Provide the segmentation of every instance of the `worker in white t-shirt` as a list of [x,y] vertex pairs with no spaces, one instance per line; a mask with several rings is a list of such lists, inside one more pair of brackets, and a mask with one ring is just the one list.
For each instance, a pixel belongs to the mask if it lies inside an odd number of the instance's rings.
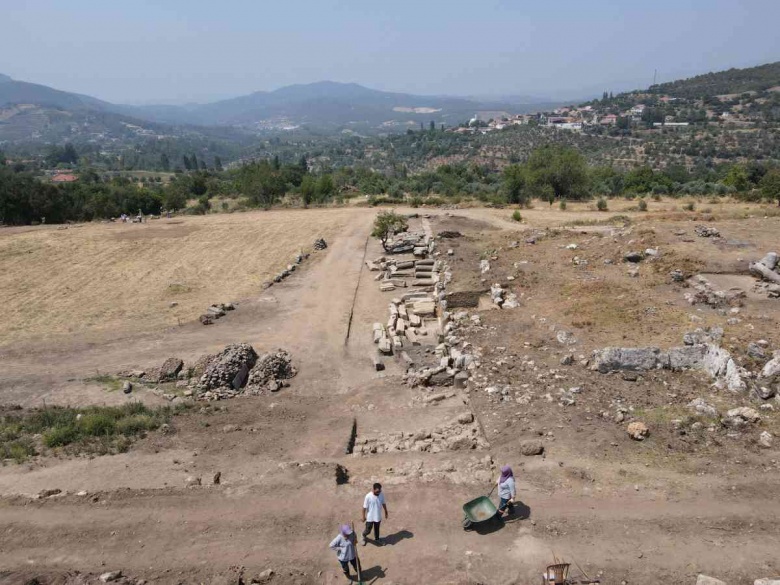
[[374,483],[371,491],[365,497],[363,507],[363,520],[365,523],[365,528],[362,534],[363,538],[362,543],[365,547],[367,543],[367,538],[373,527],[375,542],[378,546],[382,546],[383,542],[380,537],[381,510],[384,509],[386,520],[388,517],[388,510],[385,501],[385,497],[382,491],[382,487],[380,483]]

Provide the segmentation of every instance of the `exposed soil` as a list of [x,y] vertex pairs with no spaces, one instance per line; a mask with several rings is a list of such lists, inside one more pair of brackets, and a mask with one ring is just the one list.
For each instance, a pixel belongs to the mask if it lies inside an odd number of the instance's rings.
[[[573,563],[572,571],[612,584],[694,583],[699,572],[739,585],[779,574],[780,404],[772,399],[758,424],[734,434],[713,421],[691,418],[685,404],[701,396],[722,411],[742,404],[760,408],[757,399],[714,389],[704,374],[653,371],[628,381],[619,374],[599,374],[582,363],[603,346],[681,346],[683,333],[702,326],[724,326],[723,345],[750,370],[762,365],[746,355],[747,343],[760,339],[780,350],[780,301],[748,295],[738,314],[686,303],[684,285],[670,280],[670,270],[723,275],[723,285],[743,286],[746,263],[777,247],[778,218],[732,218],[736,211],[721,207],[716,225],[726,239],[750,244],[726,247],[696,236],[689,221],[645,216],[628,227],[597,226],[563,229],[559,225],[579,216],[577,211],[532,210],[521,225],[509,220],[510,210],[431,211],[432,232],[459,231],[463,237],[439,240],[438,249],[454,271],[450,290],[486,290],[497,281],[520,297],[518,309],[493,309],[488,298],[467,313],[481,318],[465,327],[465,339],[482,352],[481,364],[467,390],[430,405],[422,399],[432,391],[402,384],[403,363],[390,357],[383,372],[372,369],[371,323],[387,320],[387,303],[400,292],[382,293],[363,261],[381,255],[379,243],[367,239],[374,211],[354,209],[327,247],[281,284],[242,295],[239,309],[209,328],[187,319],[181,326],[84,332],[48,341],[44,334],[4,348],[0,356],[0,400],[4,404],[86,404],[161,399],[142,387],[127,396],[83,380],[100,373],[159,365],[171,355],[190,362],[229,343],[248,342],[259,352],[282,347],[291,352],[300,373],[279,393],[199,405],[173,420],[174,433],[151,433],[122,454],[92,458],[49,455],[0,467],[0,583],[94,583],[105,571],[122,570],[127,583],[237,583],[273,569],[267,583],[345,583],[329,544],[341,523],[360,520],[362,498],[375,480],[384,484],[390,516],[381,526],[388,546],[358,547],[366,581],[380,583],[533,584],[555,557]],[[359,438],[440,427],[467,410],[473,412],[489,449],[344,454],[354,419]],[[502,463],[514,466],[521,503],[504,523],[464,532],[462,504],[489,491]],[[660,257],[640,262],[638,276],[629,276],[625,252],[658,247]],[[650,437],[641,443],[627,437],[626,423],[640,419],[650,427]],[[522,456],[525,441],[542,441],[543,456]],[[764,429],[776,436],[774,449],[760,448],[756,439]],[[32,495],[57,487],[64,494],[37,500]],[[347,469],[349,482],[337,486],[336,465]],[[563,405],[560,397],[579,386],[572,404]],[[488,258],[491,271],[480,273],[479,260]],[[623,422],[614,421],[620,406],[625,408]],[[573,365],[559,364],[570,353]]]

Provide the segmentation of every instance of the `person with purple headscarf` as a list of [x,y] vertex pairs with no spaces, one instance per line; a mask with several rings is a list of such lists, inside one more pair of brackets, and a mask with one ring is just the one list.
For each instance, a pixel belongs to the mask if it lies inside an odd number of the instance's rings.
[[516,495],[516,488],[512,468],[508,465],[501,466],[501,474],[498,480],[498,493],[500,500],[500,504],[498,510],[501,516],[507,511],[511,513]]
[[343,571],[348,580],[352,580],[349,569],[350,563],[357,573],[356,553],[355,549],[356,537],[349,524],[343,524],[340,528],[340,534],[330,543],[329,548],[337,553],[337,557],[341,565]]

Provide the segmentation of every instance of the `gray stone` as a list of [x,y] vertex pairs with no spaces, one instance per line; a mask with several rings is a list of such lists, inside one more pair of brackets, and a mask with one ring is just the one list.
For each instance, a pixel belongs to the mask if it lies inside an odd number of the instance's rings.
[[758,344],[754,342],[748,345],[747,350],[747,354],[751,357],[757,359],[762,359],[766,357],[766,353],[765,348]]
[[641,262],[643,258],[643,254],[640,252],[630,252],[624,255],[624,261],[633,263],[637,263]]
[[715,407],[708,403],[702,398],[696,398],[688,404],[688,408],[692,409],[697,413],[708,417],[715,418],[719,416],[719,412]]
[[100,575],[100,581],[105,583],[115,581],[122,577],[122,573],[121,569],[116,571],[112,571],[104,573]]
[[748,422],[754,423],[759,422],[761,418],[759,414],[755,409],[748,407],[739,407],[727,411],[726,416],[729,418],[740,418]]
[[773,359],[766,363],[764,367],[761,372],[761,378],[773,378],[780,374],[780,352],[775,352]]
[[763,578],[755,580],[753,585],[780,585],[780,577],[779,577],[775,579],[771,578]]
[[133,386],[131,382],[129,381],[124,381],[122,387],[123,393],[127,394],[131,393]]
[[669,367],[674,370],[695,369],[701,368],[707,351],[707,346],[702,344],[698,344],[674,348],[671,348],[668,353],[669,357]]
[[646,371],[664,367],[669,363],[669,355],[654,347],[640,348],[608,348],[594,352],[595,366],[601,373],[624,370]]
[[772,447],[773,443],[773,435],[767,431],[763,431],[760,435],[758,441],[759,446],[767,449]]
[[469,424],[473,422],[474,421],[474,417],[473,413],[469,412],[467,412],[459,415],[458,415],[457,419],[456,419],[459,424]]

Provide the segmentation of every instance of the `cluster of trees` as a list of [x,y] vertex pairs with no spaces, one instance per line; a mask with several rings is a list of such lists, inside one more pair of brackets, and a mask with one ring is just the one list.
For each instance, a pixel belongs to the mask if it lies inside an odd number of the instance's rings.
[[161,212],[162,200],[158,192],[147,189],[141,189],[127,181],[116,179],[109,182],[96,182],[86,181],[72,184],[58,185],[44,183],[28,173],[15,171],[3,165],[0,169],[0,223],[12,225],[21,225],[39,222],[62,223],[69,221],[87,221],[99,218],[117,217],[123,213],[134,214],[140,211],[145,214],[156,214]]
[[387,174],[364,167],[350,167],[313,172],[305,158],[283,164],[278,157],[252,162],[227,171],[199,170],[175,175],[169,182],[134,182],[126,177],[104,177],[91,170],[81,171],[77,183],[57,185],[43,182],[20,166],[7,164],[0,152],[0,224],[27,224],[40,221],[55,223],[116,217],[124,213],[158,214],[163,210],[185,210],[189,213],[207,213],[214,198],[240,199],[243,206],[268,208],[285,200],[305,206],[325,203],[359,194],[390,202],[408,202],[435,201],[432,196],[452,198],[472,197],[487,202],[527,205],[534,198],[551,202],[620,195],[735,194],[746,199],[757,200],[763,197],[780,201],[780,168],[755,162],[710,168],[702,166],[690,170],[674,164],[658,171],[646,166],[624,171],[608,166],[588,166],[583,155],[574,147],[548,144],[532,151],[525,161],[505,166],[502,171],[473,163],[444,164],[430,170],[409,174],[403,167]]

